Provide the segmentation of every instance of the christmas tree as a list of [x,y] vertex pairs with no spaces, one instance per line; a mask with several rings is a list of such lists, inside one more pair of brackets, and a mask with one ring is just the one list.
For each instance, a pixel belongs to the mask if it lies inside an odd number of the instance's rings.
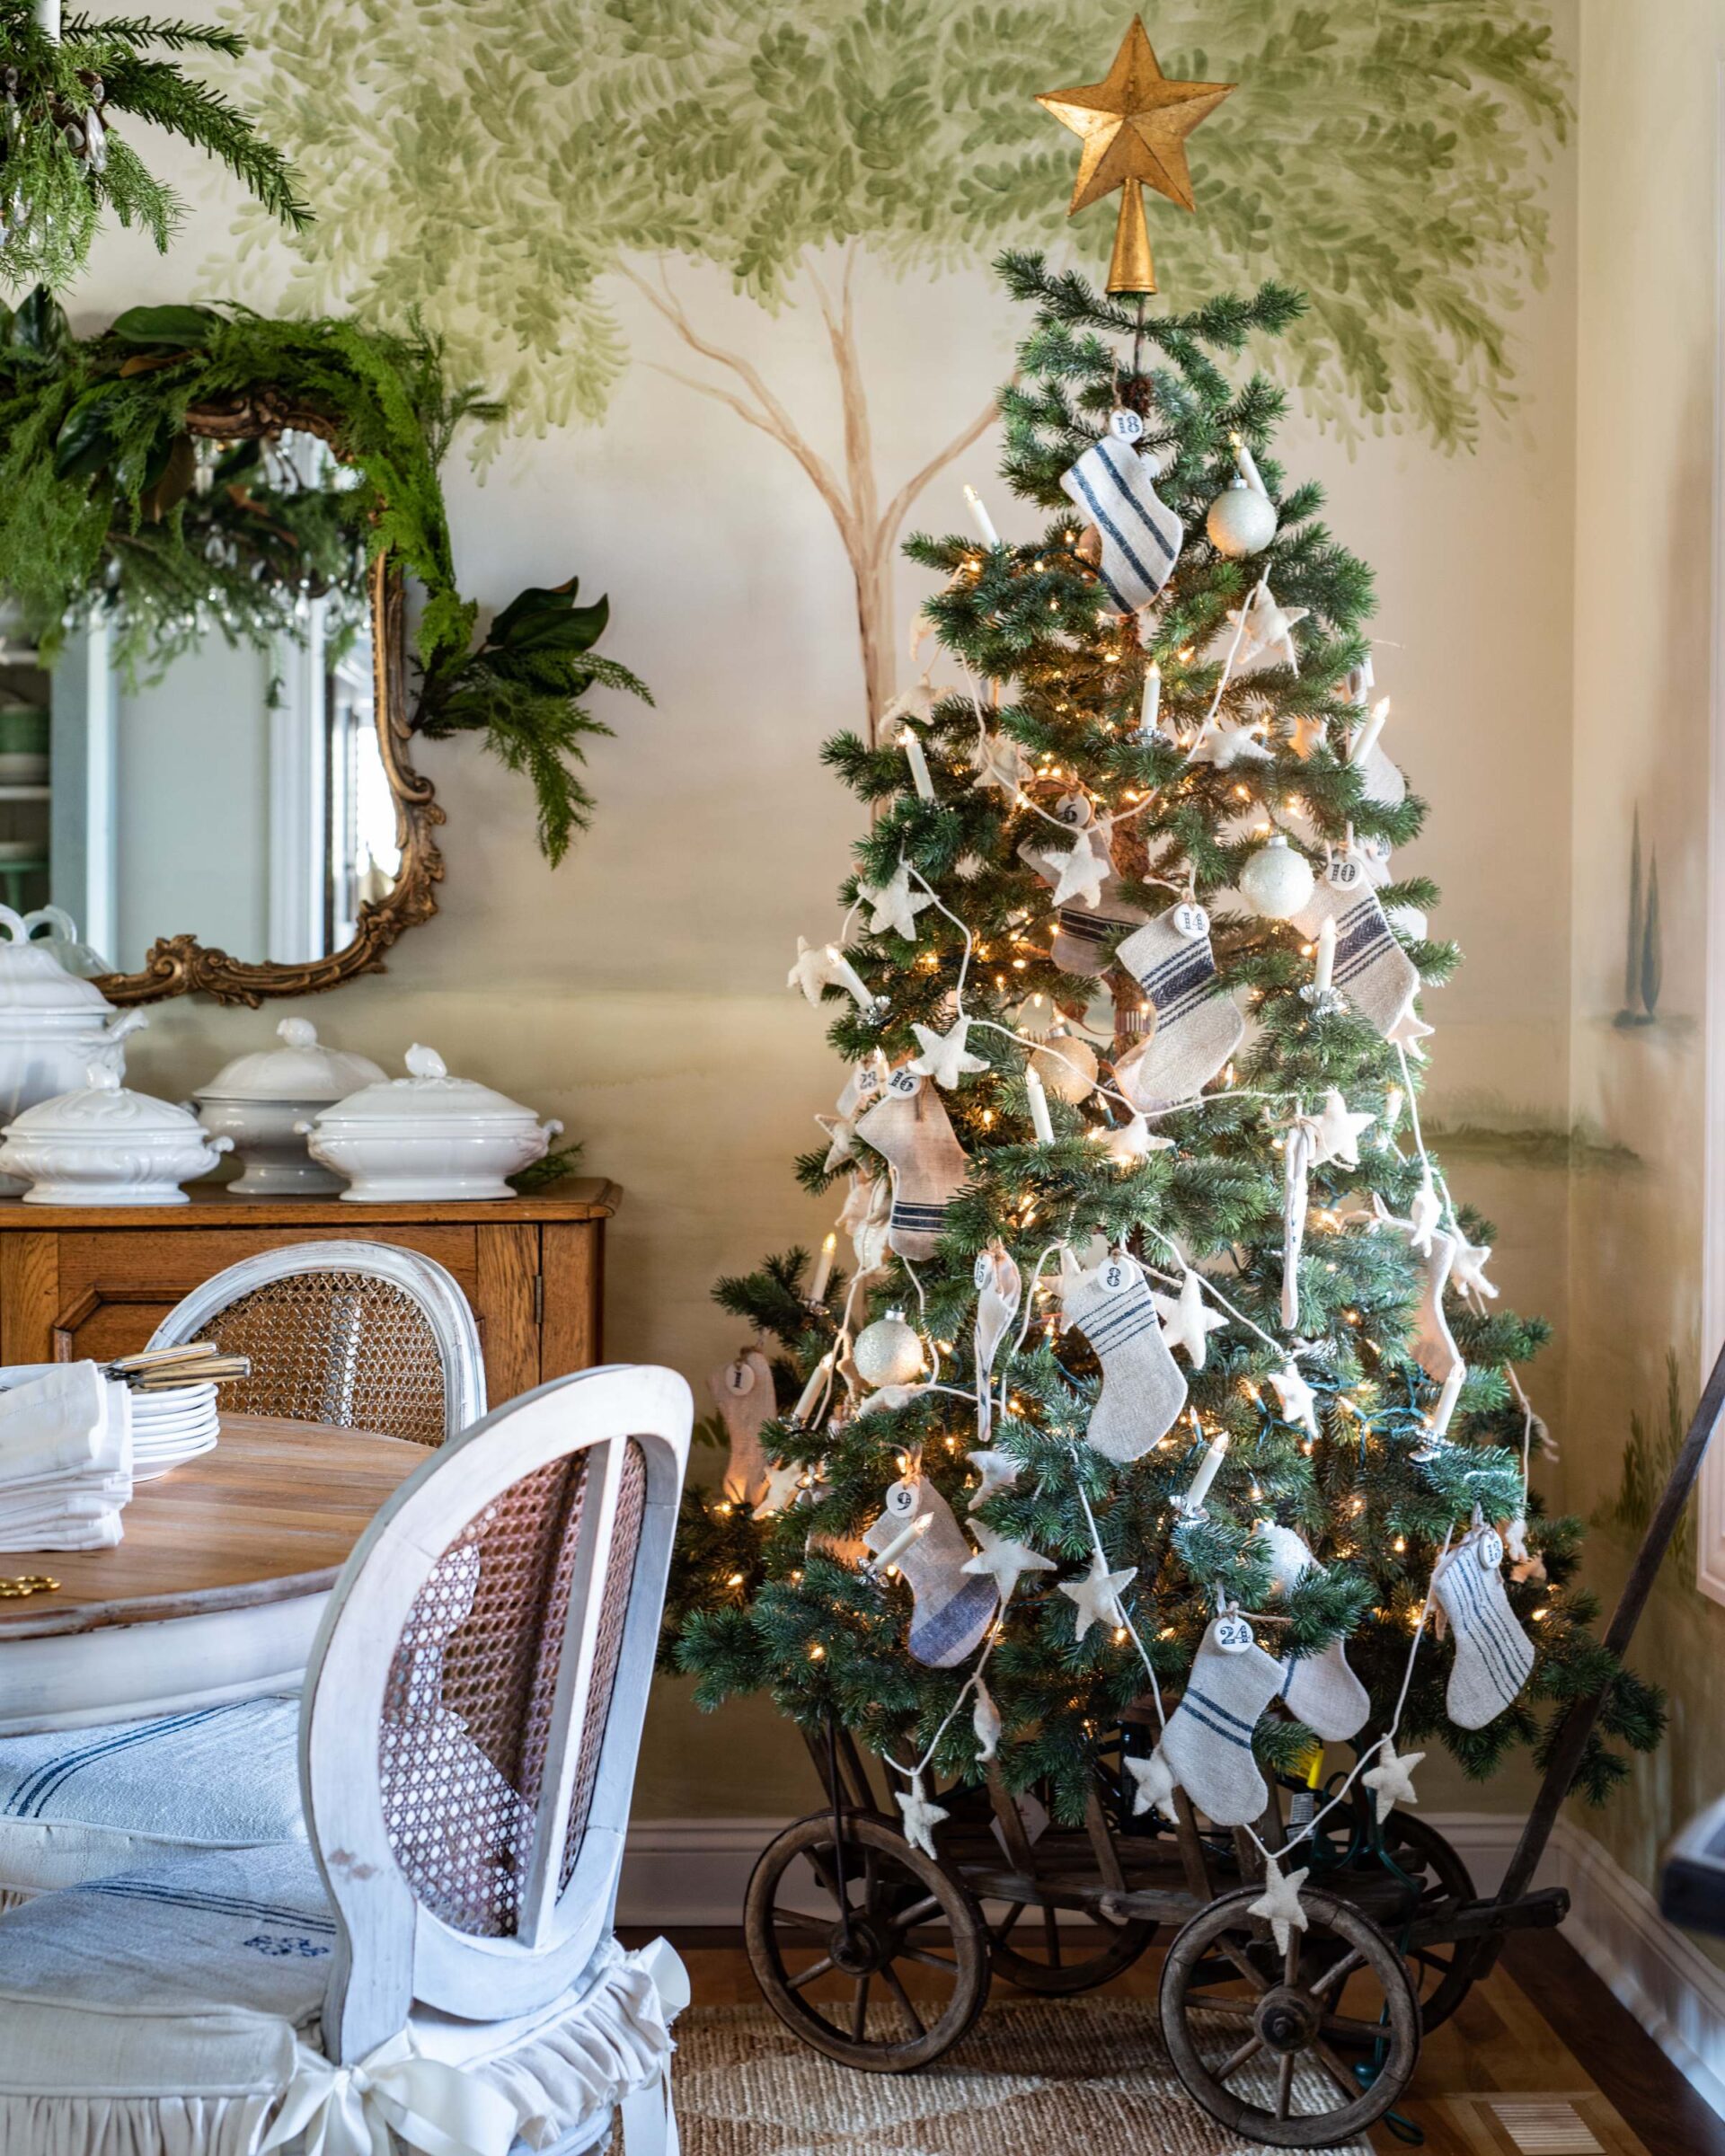
[[824,756],[870,811],[835,936],[802,945],[791,981],[834,1012],[828,1036],[849,1074],[801,1181],[836,1195],[854,1263],[792,1250],[717,1292],[761,1341],[713,1380],[731,1451],[723,1489],[689,1496],[666,1651],[706,1708],[759,1689],[810,1733],[832,1720],[889,1763],[909,1839],[933,1854],[956,1790],[991,1773],[1075,1823],[1128,1718],[1120,1808],[1170,1813],[1178,1789],[1210,1822],[1251,1830],[1278,1775],[1322,1789],[1318,1810],[1411,1801],[1413,1753],[1438,1740],[1477,1778],[1549,1736],[1569,1701],[1607,1689],[1575,1787],[1597,1801],[1660,1734],[1659,1696],[1605,1655],[1578,1574],[1579,1523],[1544,1514],[1527,1467],[1549,1441],[1519,1376],[1548,1330],[1502,1307],[1487,1273],[1494,1230],[1454,1195],[1420,1125],[1430,1022],[1422,1003],[1459,957],[1428,924],[1437,889],[1392,865],[1424,813],[1388,750],[1367,632],[1372,575],[1322,524],[1319,488],[1285,474],[1272,447],[1284,393],[1241,356],[1287,330],[1303,302],[1280,286],[1162,314],[1013,254],[999,270],[1035,319],[1001,403],[1011,488],[1048,519],[1034,544],[1003,544],[977,501],[978,536],[916,537],[908,553],[942,580],[924,609],[940,652],[876,750],[841,732]]

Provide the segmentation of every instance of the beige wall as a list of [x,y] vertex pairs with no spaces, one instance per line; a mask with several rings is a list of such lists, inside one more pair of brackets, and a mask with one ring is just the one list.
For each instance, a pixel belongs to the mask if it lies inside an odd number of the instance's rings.
[[[449,815],[442,915],[401,944],[387,974],[316,1001],[317,1022],[341,1042],[388,1060],[414,1038],[432,1041],[456,1068],[562,1116],[629,1196],[614,1233],[608,1350],[675,1364],[697,1387],[738,1337],[707,1299],[712,1277],[827,1224],[792,1183],[789,1164],[840,1081],[817,1019],[783,985],[797,933],[829,932],[856,808],[818,761],[821,738],[860,716],[860,677],[845,566],[826,516],[785,455],[640,366],[627,376],[603,431],[560,431],[506,455],[483,482],[449,473],[456,548],[465,586],[489,604],[574,570],[614,601],[609,649],[649,676],[659,708],[609,707],[622,734],[593,756],[601,821],[569,866],[553,876],[535,856],[526,791],[467,743],[424,752]],[[1337,531],[1378,569],[1379,677],[1395,699],[1390,745],[1433,804],[1429,835],[1409,856],[1447,888],[1438,924],[1468,949],[1470,963],[1436,1004],[1435,1108],[1501,1123],[1509,1110],[1548,1128],[1567,1120],[1573,376],[1573,157],[1553,164],[1554,278],[1513,321],[1524,405],[1511,422],[1488,423],[1478,455],[1448,459],[1411,438],[1369,438],[1352,458],[1296,417],[1287,462],[1326,481]],[[881,475],[894,483],[961,426],[1008,361],[1012,315],[982,273],[905,288],[871,271],[862,290]],[[640,1807],[650,1816],[803,1809],[812,1789],[793,1740],[758,1706],[703,1722],[668,1685],[650,1716]],[[1497,1215],[1505,1294],[1556,1314],[1564,1289],[1563,1176],[1466,1160],[1456,1180]],[[680,280],[732,341],[756,351],[806,423],[832,442],[838,426],[818,328],[793,313],[774,322],[694,276]],[[175,1095],[268,1031],[279,1013],[163,1006],[131,1066],[145,1086]],[[78,294],[82,320],[190,290],[226,199],[217,190],[167,266],[126,238],[107,243]],[[959,481],[993,471],[985,445],[913,513],[913,521],[960,525]],[[1029,526],[996,482],[986,490],[1008,535]],[[898,598],[907,620],[923,585],[901,570]],[[1515,1801],[1503,1782],[1473,1799],[1492,1809]],[[1556,1401],[1557,1370],[1535,1373],[1538,1396]],[[1428,1769],[1428,1803],[1458,1800]]]

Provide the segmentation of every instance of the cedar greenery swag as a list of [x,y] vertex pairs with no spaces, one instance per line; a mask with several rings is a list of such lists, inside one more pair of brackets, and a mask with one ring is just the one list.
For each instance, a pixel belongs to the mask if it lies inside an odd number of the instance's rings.
[[[134,307],[93,338],[78,339],[47,289],[39,287],[13,311],[0,306],[0,589],[49,653],[70,624],[101,613],[111,620],[123,667],[161,667],[203,625],[263,647],[290,623],[300,595],[339,588],[345,566],[385,553],[421,588],[410,729],[433,739],[471,731],[535,790],[540,847],[554,865],[589,822],[595,803],[577,773],[586,737],[612,732],[580,700],[596,685],[651,697],[632,672],[593,650],[608,618],[608,601],[578,605],[578,580],[523,591],[478,632],[479,607],[457,585],[438,467],[461,422],[500,416],[478,390],[446,382],[440,342],[418,330],[394,335],[341,319],[277,321],[235,305]],[[256,434],[293,425],[323,436],[346,471],[346,487],[301,491],[261,470]],[[195,437],[220,444],[200,483]]]

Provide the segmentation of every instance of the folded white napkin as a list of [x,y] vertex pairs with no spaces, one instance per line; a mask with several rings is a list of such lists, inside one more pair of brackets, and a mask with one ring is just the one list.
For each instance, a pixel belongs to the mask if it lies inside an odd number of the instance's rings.
[[0,1386],[0,1551],[72,1551],[111,1546],[121,1539],[120,1510],[133,1493],[129,1395],[125,1386],[106,1380],[93,1361],[55,1365],[16,1386]]

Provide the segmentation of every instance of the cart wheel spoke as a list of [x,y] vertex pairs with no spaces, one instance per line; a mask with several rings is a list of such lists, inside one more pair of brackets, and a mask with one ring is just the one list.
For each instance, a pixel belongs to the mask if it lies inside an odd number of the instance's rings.
[[1303,1943],[1303,1936],[1299,1930],[1290,1925],[1288,1929],[1287,1947],[1284,1951],[1282,1982],[1287,1986],[1295,1986],[1298,1978]]
[[1296,2061],[1295,2054],[1288,2053],[1281,2058],[1278,2068],[1275,2116],[1278,2122],[1287,2120],[1289,2115],[1289,2107]]
[[1256,2002],[1222,1995],[1212,1996],[1202,1991],[1194,1990],[1188,1994],[1187,2003],[1190,2010],[1217,2014],[1232,2019],[1252,2019],[1257,2012]]
[[882,1966],[880,1973],[910,2025],[915,2037],[920,2038],[926,2034],[925,2027],[892,1966],[889,1964]]
[[825,1936],[834,1931],[835,1918],[831,1915],[818,1916],[794,1910],[774,1909],[771,1920],[775,1927],[816,1931]]
[[1365,1964],[1365,1957],[1361,1951],[1355,1948],[1311,1984],[1307,1988],[1312,1998],[1322,2000]]
[[1261,2038],[1254,2033],[1215,2071],[1216,2081],[1225,2083],[1231,2076],[1252,2060],[1263,2047]]
[[1061,1953],[1057,1911],[1051,1906],[1044,1906],[1041,1911],[1045,1946],[1050,1965],[1057,1969],[1061,1965]]
[[1225,1937],[1219,1937],[1212,1943],[1235,1967],[1241,1975],[1260,1993],[1271,1988],[1269,1983],[1254,1965],[1246,1952],[1231,1942]]
[[897,1931],[903,1931],[940,1911],[939,1898],[931,1895],[924,1897],[890,1919],[891,1926]]
[[799,1990],[831,1970],[834,1966],[831,1956],[824,1956],[805,1970],[794,1975],[786,1975],[785,1982],[788,1989],[794,1991]]
[[871,1977],[865,1974],[856,1980],[851,2019],[851,2034],[853,2042],[862,2043],[866,2033],[866,2019],[871,1984]]
[[1028,1904],[1013,1904],[1010,1908],[1010,1913],[999,1928],[990,1931],[991,1941],[995,1947],[1003,1946],[1023,1914]]
[[1319,2039],[1312,2047],[1350,2102],[1361,2094],[1361,2083],[1350,2069],[1328,2045]]
[[951,1975],[956,1975],[958,1966],[955,1961],[929,1950],[906,1945],[898,1948],[898,1958],[909,1960],[917,1964],[944,1971]]
[[1369,2043],[1383,2041],[1387,2033],[1384,2024],[1332,2013],[1324,2013],[1322,2027],[1325,2035],[1345,2037]]

